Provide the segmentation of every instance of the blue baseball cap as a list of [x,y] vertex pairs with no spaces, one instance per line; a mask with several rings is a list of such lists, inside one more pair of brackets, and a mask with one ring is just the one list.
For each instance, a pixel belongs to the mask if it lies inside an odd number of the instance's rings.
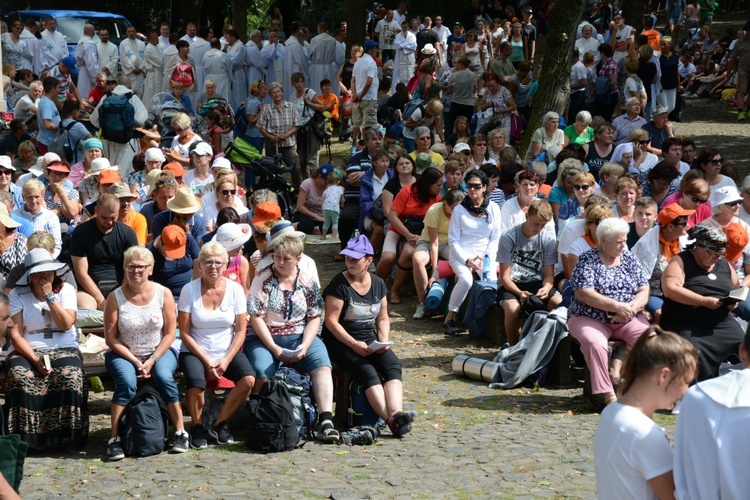
[[324,164],[319,167],[317,171],[318,174],[327,179],[327,178],[329,174],[335,171],[335,168],[330,164]]
[[62,64],[66,66],[69,70],[72,75],[77,75],[78,71],[75,58],[71,56],[67,56],[61,60]]
[[370,49],[374,47],[378,47],[379,45],[379,43],[373,40],[366,40],[364,44],[364,49],[365,51]]

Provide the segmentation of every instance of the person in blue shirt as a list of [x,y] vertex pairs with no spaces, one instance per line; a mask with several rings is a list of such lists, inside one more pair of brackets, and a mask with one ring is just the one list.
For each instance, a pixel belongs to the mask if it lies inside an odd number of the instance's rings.
[[184,92],[184,88],[183,84],[179,82],[173,81],[171,84],[172,91],[166,101],[174,100],[181,103],[181,104],[188,112],[189,116],[194,116],[195,113],[189,98]]
[[43,81],[43,94],[40,99],[38,108],[37,119],[39,131],[38,136],[38,148],[41,154],[47,153],[47,148],[51,145],[58,130],[61,120],[60,113],[55,102],[60,85],[60,81],[53,77],[46,77]]
[[67,99],[62,106],[62,119],[59,126],[68,134],[69,144],[72,150],[72,157],[64,159],[71,165],[81,162],[83,159],[83,142],[87,139],[94,137],[88,130],[83,123],[77,121],[80,117],[80,102],[74,99]]

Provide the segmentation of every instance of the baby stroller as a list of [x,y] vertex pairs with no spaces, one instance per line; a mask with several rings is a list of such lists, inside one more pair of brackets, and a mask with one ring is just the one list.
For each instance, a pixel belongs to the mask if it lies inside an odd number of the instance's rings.
[[250,175],[245,176],[249,181],[246,186],[248,192],[258,189],[268,189],[276,194],[283,218],[291,220],[297,200],[297,192],[293,185],[281,175],[289,171],[282,164],[282,155],[280,154],[274,157],[262,156],[248,143],[239,137],[226,148],[226,156],[233,164],[236,169],[241,169]]
[[215,111],[219,108],[218,112],[222,117],[227,116],[234,118],[234,113],[230,105],[227,100],[221,97],[213,97],[208,99],[204,104],[203,102],[197,114],[204,118],[210,111]]
[[[157,94],[152,98],[151,105],[151,112],[154,116],[161,135],[160,148],[170,148],[173,140],[177,134],[171,124],[172,119],[180,112],[188,114],[188,112],[183,106],[167,93],[162,92]],[[209,132],[203,117],[199,116],[191,116],[191,128],[193,132],[201,136],[204,141],[209,140]]]

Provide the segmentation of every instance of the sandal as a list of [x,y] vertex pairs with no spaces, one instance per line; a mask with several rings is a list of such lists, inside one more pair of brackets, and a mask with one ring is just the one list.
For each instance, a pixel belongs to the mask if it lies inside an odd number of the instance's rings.
[[326,420],[320,423],[320,430],[316,434],[316,438],[321,441],[331,443],[339,443],[341,439],[339,432],[334,428],[331,420]]
[[388,426],[394,436],[400,438],[412,431],[412,424],[415,420],[418,414],[414,411],[406,412],[401,411],[391,416],[388,422]]

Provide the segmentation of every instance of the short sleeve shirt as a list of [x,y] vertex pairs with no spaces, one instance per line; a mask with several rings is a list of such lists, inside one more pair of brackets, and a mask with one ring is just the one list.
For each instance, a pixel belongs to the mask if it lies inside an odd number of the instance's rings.
[[[367,293],[361,295],[350,285],[344,274],[340,273],[334,277],[323,293],[324,298],[330,296],[342,300],[344,304],[339,317],[339,323],[355,340],[369,343],[376,339],[376,320],[381,310],[382,300],[387,292],[386,283],[380,278],[371,274],[371,285]],[[326,331],[324,335],[330,334]]]
[[54,102],[46,96],[42,96],[39,102],[37,119],[39,127],[38,140],[46,146],[50,146],[58,130],[46,130],[43,125],[43,120],[50,120],[52,124],[59,125],[61,121],[60,114]]
[[515,283],[534,283],[543,281],[544,275],[544,267],[554,265],[557,259],[556,241],[553,235],[546,231],[541,231],[530,239],[523,234],[522,223],[507,231],[501,236],[498,249],[497,261],[502,264],[510,264],[510,279]]
[[424,228],[420,236],[420,241],[424,241],[429,242],[430,240],[428,231],[428,227],[437,229],[438,235],[438,243],[441,245],[448,243],[448,233],[450,222],[450,218],[445,215],[443,208],[444,202],[437,202],[428,209],[424,219]]
[[[77,347],[75,331],[75,325],[65,331],[61,331],[52,318],[49,306],[45,301],[36,299],[28,286],[13,288],[9,296],[9,304],[12,316],[23,312],[23,336],[33,349],[51,349]],[[77,310],[76,291],[70,284],[64,283],[61,289],[55,296],[64,310]]]
[[354,92],[358,94],[361,93],[365,86],[368,78],[372,77],[372,83],[362,100],[377,100],[377,90],[379,85],[379,81],[377,71],[377,64],[369,54],[365,54],[354,64],[352,76],[355,80],[356,88]]
[[79,225],[72,234],[70,240],[70,253],[72,257],[86,257],[88,264],[88,273],[95,283],[103,281],[115,281],[122,284],[123,274],[123,254],[128,248],[139,245],[135,232],[129,227],[118,220],[111,231],[105,235],[99,230],[95,218]]

